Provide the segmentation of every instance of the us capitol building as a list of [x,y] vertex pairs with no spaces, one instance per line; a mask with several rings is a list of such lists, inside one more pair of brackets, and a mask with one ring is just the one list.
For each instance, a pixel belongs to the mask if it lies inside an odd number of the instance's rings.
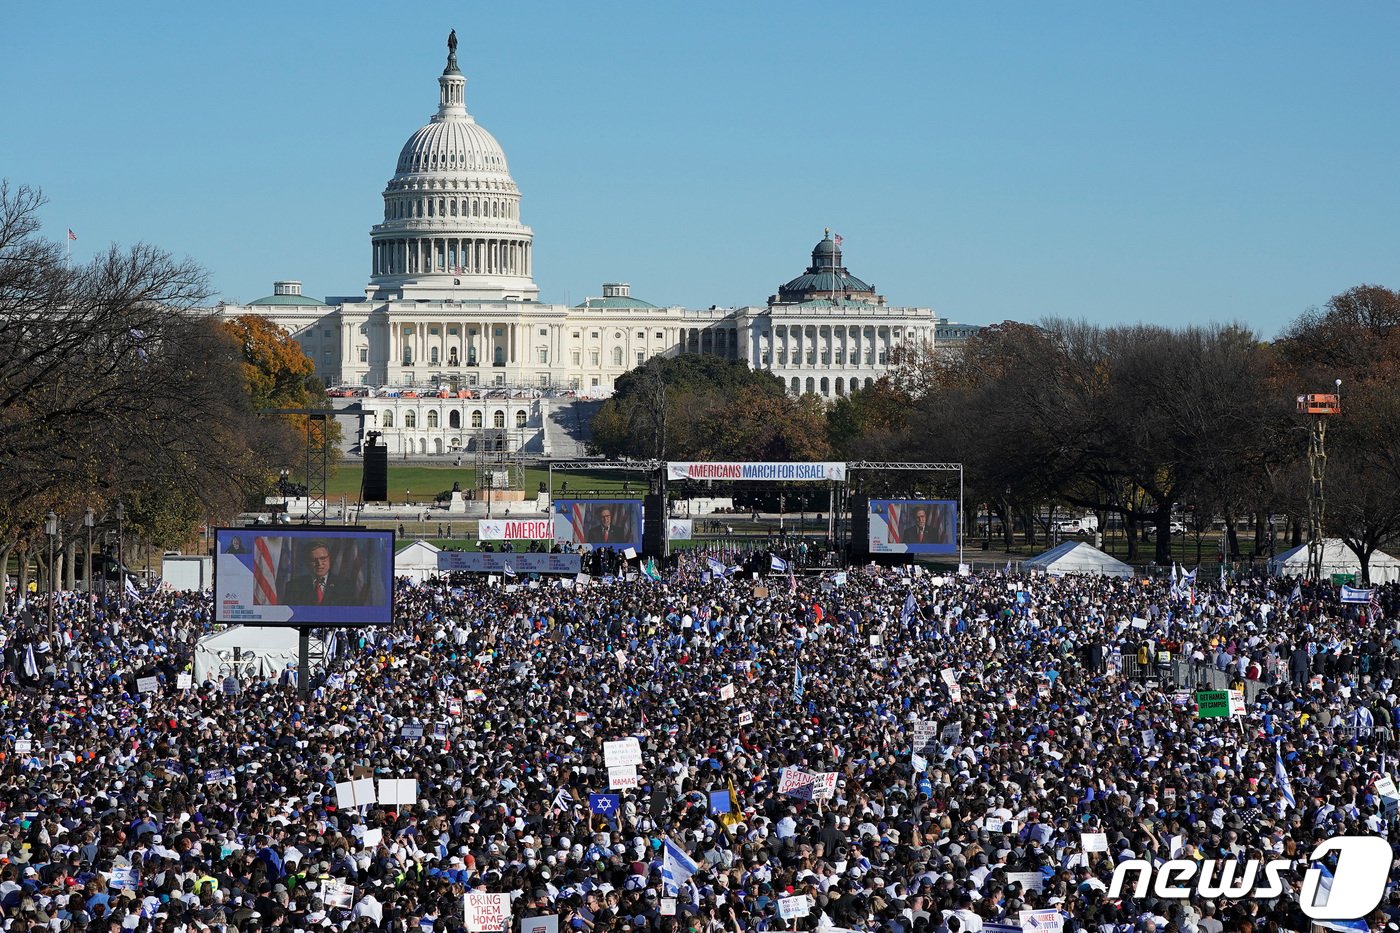
[[362,297],[314,300],[294,281],[277,281],[272,295],[244,305],[221,304],[224,317],[252,314],[269,318],[299,342],[328,386],[353,389],[363,414],[361,429],[382,431],[392,456],[452,455],[482,444],[554,455],[574,455],[550,415],[573,397],[607,396],[618,376],[654,357],[698,352],[743,361],[779,376],[792,394],[813,393],[829,400],[870,384],[888,371],[897,346],[948,350],[977,328],[940,321],[930,308],[894,307],[844,267],[840,238],[826,234],[811,252],[811,265],[760,306],[700,309],[658,306],[632,296],[628,284],[605,283],[601,295],[574,306],[542,303],[533,276],[533,230],[522,222],[521,197],[500,144],[468,113],[454,32],[439,86],[438,112],[405,142],[385,191],[383,221],[370,228],[372,273]]

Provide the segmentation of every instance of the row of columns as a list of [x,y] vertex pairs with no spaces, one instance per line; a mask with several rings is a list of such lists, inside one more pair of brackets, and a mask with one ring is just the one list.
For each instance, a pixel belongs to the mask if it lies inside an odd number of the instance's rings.
[[[807,325],[774,325],[772,329],[771,346],[772,352],[771,363],[773,367],[833,366],[838,365],[852,368],[882,365],[881,353],[887,363],[895,346],[890,327],[885,326]],[[842,362],[838,363],[835,355],[838,350],[842,352]],[[810,362],[807,358],[808,353],[815,354]]]
[[[473,322],[458,321],[446,322],[415,322],[408,324],[395,321],[389,327],[389,361],[391,366],[409,367],[436,366],[469,366],[474,361],[478,368],[489,368],[497,364],[497,349],[501,350],[500,365],[507,366],[518,363],[528,336],[528,326],[513,323]],[[503,328],[503,334],[498,338],[493,331],[498,326]],[[435,363],[432,358],[434,348],[439,352]],[[455,336],[449,333],[449,328],[456,328],[458,332]],[[437,336],[430,333],[432,328],[438,328]],[[412,327],[411,333],[405,333],[405,327]],[[470,332],[474,328],[477,332],[474,337]]]
[[431,273],[505,275],[528,277],[532,274],[532,242],[524,239],[427,237],[421,238],[382,239],[373,241],[373,267],[375,276]]

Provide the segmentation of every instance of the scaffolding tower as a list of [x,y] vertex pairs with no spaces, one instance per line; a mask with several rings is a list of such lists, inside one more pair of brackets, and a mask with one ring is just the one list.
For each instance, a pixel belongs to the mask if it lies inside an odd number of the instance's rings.
[[[1308,458],[1310,480],[1308,490],[1308,577],[1314,580],[1321,580],[1324,543],[1326,450],[1325,445],[1327,418],[1340,413],[1339,394],[1303,394],[1297,397],[1297,411],[1311,418]],[[1335,382],[1339,390],[1341,381]]]

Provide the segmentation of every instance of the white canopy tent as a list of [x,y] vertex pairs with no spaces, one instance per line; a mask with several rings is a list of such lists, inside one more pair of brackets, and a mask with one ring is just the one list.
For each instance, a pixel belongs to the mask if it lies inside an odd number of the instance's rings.
[[[1361,582],[1361,564],[1357,554],[1340,539],[1327,537],[1323,542],[1322,573],[1325,578],[1333,574],[1356,574],[1357,581]],[[1309,572],[1307,543],[1277,555],[1269,561],[1268,570],[1272,576],[1306,576]],[[1372,555],[1369,562],[1369,579],[1371,583],[1386,583],[1400,580],[1400,560],[1377,549]]]
[[416,541],[399,551],[394,557],[394,574],[396,578],[406,577],[416,583],[422,583],[439,574],[437,556],[441,549],[426,541]]
[[1131,566],[1110,556],[1085,542],[1066,541],[1020,564],[1021,570],[1037,570],[1056,575],[1076,573],[1120,577],[1132,577],[1135,573]]
[[[261,627],[235,626],[207,636],[197,642],[194,655],[194,679],[197,684],[211,679],[217,681],[234,672],[240,680],[275,678],[290,665],[298,663],[298,630],[293,627]],[[312,638],[312,658],[324,657],[324,646],[320,639]],[[313,673],[323,665],[313,660]]]

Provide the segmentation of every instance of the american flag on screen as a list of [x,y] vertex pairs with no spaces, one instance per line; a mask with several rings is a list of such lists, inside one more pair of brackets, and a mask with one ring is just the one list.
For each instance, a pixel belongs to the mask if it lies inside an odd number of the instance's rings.
[[584,513],[584,504],[576,502],[571,505],[571,519],[572,537],[574,543],[584,543],[586,540],[586,535]]
[[278,605],[276,581],[279,554],[272,553],[281,551],[282,540],[270,540],[262,535],[254,538],[254,605]]
[[886,508],[887,539],[890,544],[901,544],[898,515],[898,506],[894,504],[888,504]]

